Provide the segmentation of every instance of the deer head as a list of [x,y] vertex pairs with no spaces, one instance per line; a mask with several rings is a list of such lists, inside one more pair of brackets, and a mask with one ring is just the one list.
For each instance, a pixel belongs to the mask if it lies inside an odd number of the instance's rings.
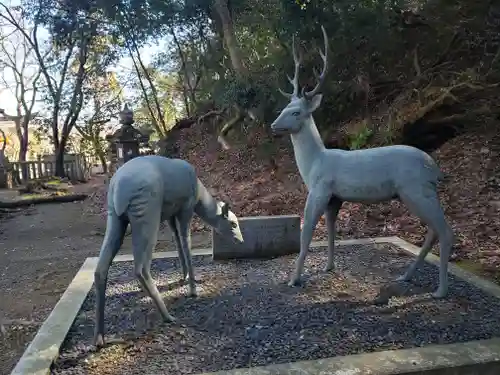
[[239,243],[243,243],[244,241],[239,224],[237,216],[231,211],[228,203],[224,202],[218,202],[218,207],[215,225],[214,228],[218,233],[234,242]]
[[288,75],[288,79],[293,86],[293,93],[287,93],[280,89],[279,92],[286,97],[290,99],[290,103],[284,108],[276,119],[270,126],[274,134],[293,134],[300,131],[304,123],[319,106],[322,98],[321,90],[324,83],[327,72],[328,64],[328,40],[326,32],[323,26],[321,26],[324,39],[324,53],[319,50],[318,51],[323,61],[323,69],[321,75],[314,72],[318,81],[315,87],[310,91],[306,91],[303,87],[299,96],[299,72],[302,61],[302,56],[297,54],[295,43],[295,38],[292,39],[292,44],[293,58],[295,65],[295,72],[293,80]]

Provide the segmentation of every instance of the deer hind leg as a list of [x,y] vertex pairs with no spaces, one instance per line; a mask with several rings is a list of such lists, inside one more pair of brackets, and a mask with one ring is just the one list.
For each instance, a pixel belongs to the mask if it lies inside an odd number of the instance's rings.
[[434,298],[442,298],[446,296],[448,291],[448,266],[449,258],[454,239],[453,232],[445,217],[445,215],[440,203],[438,194],[433,184],[428,186],[416,186],[408,189],[400,193],[400,197],[410,211],[421,219],[426,224],[430,227],[431,231],[428,235],[419,255],[415,261],[410,267],[407,273],[421,263],[431,248],[436,235],[439,241],[440,251],[439,282],[439,286],[433,294]]
[[97,347],[102,347],[104,344],[104,320],[105,298],[106,287],[109,268],[114,258],[122,245],[128,223],[126,219],[118,217],[114,212],[109,212],[107,217],[106,232],[100,252],[98,263],[94,275],[94,281],[96,292],[96,321],[94,338],[94,342]]
[[329,202],[327,209],[325,211],[326,222],[327,226],[328,240],[328,256],[326,265],[325,265],[324,269],[325,273],[334,269],[334,246],[336,230],[336,222],[338,214],[343,202],[336,197],[332,197]]
[[137,218],[131,217],[132,235],[132,239],[134,262],[134,272],[143,289],[151,298],[158,309],[162,317],[165,322],[173,322],[175,319],[168,311],[162,298],[152,278],[150,270],[151,266],[152,256],[157,240],[160,223],[160,211],[155,207],[151,207],[145,211],[145,217]]
[[429,225],[427,234],[426,234],[424,242],[421,249],[419,253],[415,259],[404,274],[397,278],[397,281],[409,281],[414,275],[419,266],[421,265],[435,243],[437,239],[437,235]]

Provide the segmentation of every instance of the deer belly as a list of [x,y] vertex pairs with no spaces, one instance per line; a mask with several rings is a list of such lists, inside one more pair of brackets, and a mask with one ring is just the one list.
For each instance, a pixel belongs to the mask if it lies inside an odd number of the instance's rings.
[[397,197],[397,193],[392,183],[386,182],[388,183],[374,184],[370,184],[358,186],[353,186],[337,189],[335,189],[334,195],[344,201],[364,203],[373,203],[390,200]]
[[169,203],[164,203],[162,206],[162,215],[161,213],[162,220],[165,220],[170,218],[178,213],[181,208],[181,204],[174,202],[167,202]]

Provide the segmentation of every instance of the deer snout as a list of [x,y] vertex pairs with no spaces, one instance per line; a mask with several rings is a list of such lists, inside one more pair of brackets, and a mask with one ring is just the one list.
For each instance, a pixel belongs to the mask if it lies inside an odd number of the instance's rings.
[[233,234],[235,239],[238,243],[244,243],[244,239],[242,234],[240,230],[239,231],[239,227],[238,230]]
[[281,137],[286,131],[287,130],[281,127],[275,122],[273,122],[270,127],[271,127],[271,131],[273,136],[276,137]]

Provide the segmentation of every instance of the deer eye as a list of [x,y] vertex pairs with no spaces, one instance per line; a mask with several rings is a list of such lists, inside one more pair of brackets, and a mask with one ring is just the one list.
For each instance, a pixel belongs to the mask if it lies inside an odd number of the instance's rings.
[[300,112],[296,111],[297,112],[293,112],[292,115],[292,116],[296,116],[295,117],[300,115]]
[[234,229],[238,228],[236,227],[238,226],[236,222],[231,222],[231,227]]

